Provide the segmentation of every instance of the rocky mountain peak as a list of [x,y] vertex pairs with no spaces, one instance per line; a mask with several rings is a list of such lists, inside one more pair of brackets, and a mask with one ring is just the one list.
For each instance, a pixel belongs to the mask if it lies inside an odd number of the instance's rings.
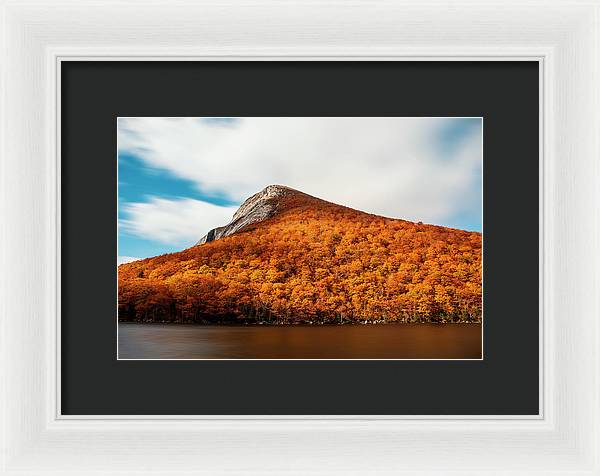
[[195,244],[198,245],[225,237],[233,234],[245,227],[251,224],[263,221],[275,215],[280,207],[281,203],[284,198],[302,194],[302,193],[283,185],[269,185],[259,192],[246,199],[235,213],[230,223],[224,226],[216,228],[211,230]]
[[281,197],[296,192],[292,189],[281,185],[269,185],[259,192],[245,200],[233,216],[232,222],[246,215],[254,209],[257,205],[261,205],[263,202]]

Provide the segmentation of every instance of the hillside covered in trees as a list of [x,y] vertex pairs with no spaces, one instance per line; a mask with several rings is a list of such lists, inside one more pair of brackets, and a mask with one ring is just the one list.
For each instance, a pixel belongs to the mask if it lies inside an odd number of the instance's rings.
[[180,252],[137,261],[119,266],[119,320],[147,322],[252,323],[290,324],[295,323],[410,322],[480,322],[482,311],[482,235],[478,233],[376,216],[331,203],[283,186],[270,186],[244,203],[229,225],[213,230],[195,246]]

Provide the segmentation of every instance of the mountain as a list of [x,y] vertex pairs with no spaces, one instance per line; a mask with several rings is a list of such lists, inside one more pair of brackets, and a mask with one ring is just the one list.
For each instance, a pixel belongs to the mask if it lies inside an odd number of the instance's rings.
[[196,245],[183,251],[119,265],[119,319],[123,321],[224,323],[228,322],[263,323],[432,322],[480,322],[482,310],[481,284],[482,274],[482,234],[377,216],[332,203],[281,185],[271,185],[246,200],[237,211],[229,224],[209,231]]

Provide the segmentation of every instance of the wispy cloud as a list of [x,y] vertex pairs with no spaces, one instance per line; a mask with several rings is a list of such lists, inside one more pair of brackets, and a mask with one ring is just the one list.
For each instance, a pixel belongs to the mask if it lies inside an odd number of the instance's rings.
[[128,256],[118,256],[117,259],[117,265],[119,265],[136,261],[140,259],[140,258]]
[[204,117],[200,119],[201,123],[211,126],[234,127],[240,124],[241,120],[237,118],[229,117]]
[[237,207],[224,207],[193,199],[179,199],[173,200],[153,197],[149,202],[141,203],[129,203],[124,205],[124,213],[126,217],[119,222],[120,226],[124,232],[152,239],[164,243],[184,247],[191,246],[201,238],[210,229],[227,223],[231,218]]

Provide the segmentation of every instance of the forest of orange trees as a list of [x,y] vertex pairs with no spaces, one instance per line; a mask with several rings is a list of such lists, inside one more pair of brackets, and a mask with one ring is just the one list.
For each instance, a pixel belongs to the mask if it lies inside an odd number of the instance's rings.
[[480,322],[482,314],[482,234],[376,216],[317,200],[293,207],[268,220],[252,225],[233,235],[179,252],[125,264],[119,267],[119,320],[149,322],[244,323],[270,323],[275,324],[314,323],[463,322]]

